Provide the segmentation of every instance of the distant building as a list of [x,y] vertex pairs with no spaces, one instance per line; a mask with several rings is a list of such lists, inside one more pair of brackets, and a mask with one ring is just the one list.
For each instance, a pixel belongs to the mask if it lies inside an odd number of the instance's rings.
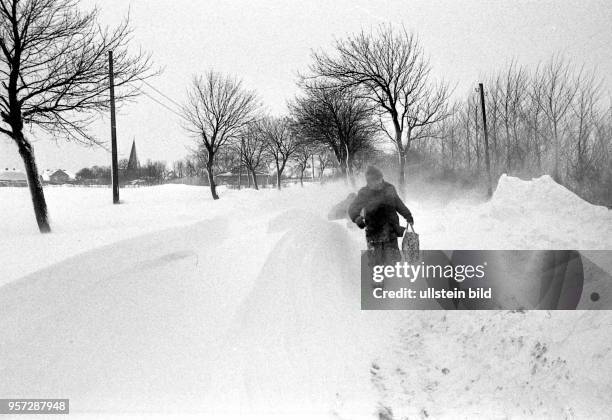
[[0,187],[27,187],[28,184],[26,174],[13,168],[6,168],[0,172]]
[[62,171],[61,169],[54,172],[50,175],[50,183],[55,184],[62,184],[70,181],[71,179],[69,174],[63,170]]
[[133,142],[127,167],[128,172],[132,172],[137,171],[140,169],[140,164],[137,155],[135,143],[134,139]]
[[41,175],[42,181],[52,184],[62,184],[70,182],[75,179],[75,175],[68,171],[63,169],[45,169]]
[[128,180],[132,180],[140,178],[140,163],[138,159],[135,142],[135,139],[133,141],[128,161],[127,165],[120,175],[120,179]]

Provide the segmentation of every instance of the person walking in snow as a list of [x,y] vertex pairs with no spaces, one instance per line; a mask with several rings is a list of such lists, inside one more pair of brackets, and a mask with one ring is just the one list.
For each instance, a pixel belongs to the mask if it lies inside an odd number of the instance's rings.
[[415,222],[410,211],[400,198],[394,186],[384,180],[382,172],[374,166],[369,166],[365,171],[366,186],[359,190],[357,196],[349,207],[348,212],[350,219],[360,228],[365,230],[367,245],[369,251],[373,252],[374,261],[376,265],[389,262],[391,260],[399,260],[401,256],[398,245],[398,238],[403,236],[405,228],[400,225],[398,213],[411,225]]

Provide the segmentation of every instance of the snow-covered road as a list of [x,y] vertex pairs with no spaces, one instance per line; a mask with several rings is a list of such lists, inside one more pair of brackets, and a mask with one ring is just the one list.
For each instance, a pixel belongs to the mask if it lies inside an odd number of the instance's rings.
[[[0,396],[71,398],[71,414],[107,417],[112,413],[227,413],[239,416],[302,413],[305,417],[372,418],[379,414],[448,417],[442,406],[484,417],[520,416],[597,418],[600,409],[612,403],[612,365],[609,360],[612,317],[606,312],[536,313],[470,312],[461,314],[436,312],[362,312],[359,303],[359,252],[363,243],[361,231],[348,229],[344,221],[330,222],[324,219],[330,207],[349,193],[344,185],[313,186],[282,191],[225,191],[220,201],[212,202],[203,187],[165,186],[123,191],[125,204],[114,207],[108,203],[108,190],[61,188],[47,189],[55,234],[44,236],[36,234],[25,190],[0,189],[1,278],[0,303]],[[503,177],[491,202],[465,197],[444,201],[439,194],[415,186],[406,201],[413,211],[424,248],[523,249],[569,248],[578,249],[612,249],[612,211],[590,205],[545,177],[529,182]]]

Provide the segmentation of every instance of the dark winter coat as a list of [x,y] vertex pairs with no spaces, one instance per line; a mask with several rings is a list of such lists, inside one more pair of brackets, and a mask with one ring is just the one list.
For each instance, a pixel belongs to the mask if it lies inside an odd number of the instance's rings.
[[403,235],[404,229],[399,222],[399,218],[397,213],[401,214],[408,222],[412,223],[412,216],[410,211],[402,201],[398,195],[394,186],[384,181],[382,188],[378,190],[367,187],[362,188],[353,202],[349,207],[348,213],[351,220],[355,223],[360,216],[363,208],[363,216],[365,220],[366,232],[366,238],[368,242],[384,242],[395,240]]

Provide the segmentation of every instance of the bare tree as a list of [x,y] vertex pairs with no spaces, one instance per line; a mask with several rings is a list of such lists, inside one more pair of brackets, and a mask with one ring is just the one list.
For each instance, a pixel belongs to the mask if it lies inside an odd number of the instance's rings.
[[[594,71],[586,71],[584,66],[573,66],[553,55],[553,59],[533,73],[513,62],[505,70],[488,79],[487,100],[488,137],[493,140],[494,171],[498,175],[503,171],[527,177],[549,173],[554,175],[555,167],[561,177],[558,181],[591,202],[604,204],[610,206],[612,175],[610,164],[612,141],[612,114],[602,99],[602,81]],[[468,169],[467,176],[482,176],[479,154],[482,149],[477,133],[480,129],[474,94],[470,92],[468,97],[454,108],[453,117],[447,118],[441,128],[442,142],[428,142],[433,147],[426,147],[421,143],[415,143],[420,165],[434,169],[451,170],[459,178],[461,170]]]
[[333,159],[329,150],[320,150],[317,154],[317,158],[319,166],[319,179],[322,179],[324,175],[325,169],[333,163]]
[[373,144],[377,140],[378,125],[372,117],[373,110],[371,105],[357,94],[357,90],[348,88],[340,90],[318,82],[312,82],[303,85],[305,95],[296,98],[289,106],[295,122],[295,127],[304,141],[314,145],[318,144],[327,148],[333,152],[339,164],[341,172],[354,183],[353,173],[355,157],[359,153]]
[[278,118],[268,117],[261,120],[261,126],[266,146],[266,153],[275,164],[277,177],[277,188],[281,190],[281,183],[282,175],[288,162],[297,150],[299,143],[297,136],[292,132],[291,125],[291,121],[287,118]]
[[305,142],[300,142],[299,146],[298,146],[294,155],[294,160],[300,173],[300,184],[303,188],[303,184],[304,172],[306,171],[309,162],[313,156],[317,147],[311,143]]
[[241,82],[233,78],[210,70],[204,77],[200,76],[195,76],[188,97],[187,103],[183,107],[182,114],[186,121],[185,128],[197,137],[198,142],[205,152],[206,158],[206,167],[213,199],[218,199],[214,177],[215,158],[218,152],[233,139],[237,138],[240,132],[247,124],[253,120],[255,113],[259,107],[259,102],[255,93],[244,89]]
[[535,167],[539,175],[543,170],[543,154],[547,146],[548,142],[544,133],[546,127],[544,120],[541,105],[540,107],[541,99],[542,87],[538,85],[541,79],[532,77],[527,87],[528,92],[522,114],[522,117],[526,124],[528,143],[527,152],[533,150],[535,157]]
[[449,95],[448,86],[444,83],[434,86],[429,82],[430,65],[424,54],[416,36],[404,30],[395,32],[390,25],[380,25],[376,31],[363,32],[335,42],[335,56],[322,52],[313,54],[314,64],[310,67],[314,78],[321,78],[334,81],[339,88],[357,87],[363,90],[366,97],[378,106],[379,111],[384,120],[390,122],[393,130],[385,130],[394,144],[398,153],[400,187],[405,186],[405,173],[406,157],[413,139],[428,137],[430,126],[439,122],[447,116],[446,102]]
[[597,79],[596,74],[592,73],[579,81],[575,98],[571,105],[571,115],[574,122],[572,129],[573,133],[573,142],[572,147],[576,157],[572,166],[573,176],[579,184],[593,172],[594,166],[590,161],[598,159],[594,151],[598,149],[592,140],[599,124],[600,117],[599,113],[601,97],[601,89],[602,81]]
[[173,172],[175,177],[179,179],[183,178],[184,177],[187,170],[188,169],[186,169],[188,165],[185,160],[178,160],[180,161],[175,161],[173,164]]
[[129,163],[129,159],[123,158],[118,161],[118,169],[121,171],[125,171],[128,169]]
[[0,115],[2,119],[0,130],[14,141],[24,163],[35,214],[39,229],[43,233],[50,232],[46,203],[31,142],[24,135],[25,126],[35,126],[56,137],[91,144],[98,141],[86,131],[95,111],[108,110],[109,102],[106,93],[108,86],[107,52],[113,50],[115,59],[114,70],[116,87],[129,86],[117,91],[116,99],[120,101],[135,96],[136,90],[131,83],[152,75],[149,56],[142,53],[134,55],[128,54],[127,45],[131,33],[127,17],[118,27],[111,29],[101,27],[98,21],[98,9],[82,13],[77,0],[0,0],[0,74],[3,79],[0,95]]
[[250,173],[252,177],[254,187],[257,191],[259,189],[257,177],[257,173],[262,167],[266,166],[266,144],[262,128],[258,122],[252,122],[246,126],[240,136],[240,142],[237,148],[241,161]]
[[142,167],[139,172],[147,179],[148,183],[160,184],[168,178],[168,172],[166,162],[162,161],[154,161],[148,160]]
[[518,143],[518,125],[521,119],[521,114],[527,94],[527,73],[523,67],[517,66],[516,62],[512,61],[508,67],[506,72],[498,77],[498,82],[496,87],[501,94],[501,99],[500,116],[505,130],[506,152],[506,172],[509,173],[512,167],[512,157],[515,156],[518,163],[522,161]]
[[[560,125],[567,114],[577,91],[578,83],[573,78],[572,71],[572,67],[569,62],[559,56],[555,56],[547,63],[538,69],[535,77],[541,81],[535,85],[541,89],[537,96],[541,99],[538,105],[544,114],[551,127],[553,140],[554,152],[554,158],[553,177],[558,183],[560,180],[559,173],[560,157]],[[580,80],[580,74],[575,79]]]
[[185,158],[184,163],[184,176],[189,177],[198,177],[203,175],[200,167],[199,166],[199,162],[197,156],[192,155]]
[[[459,155],[461,151],[458,139],[460,131],[464,124],[463,118],[469,119],[469,101],[463,108],[458,104],[454,104],[452,108],[452,113],[450,117],[441,122],[437,136],[441,141],[441,153],[443,167],[447,166],[446,162],[449,162],[451,174],[461,164],[462,160]],[[469,143],[467,143],[465,150],[469,157]],[[470,169],[470,164],[468,159],[467,169]]]

